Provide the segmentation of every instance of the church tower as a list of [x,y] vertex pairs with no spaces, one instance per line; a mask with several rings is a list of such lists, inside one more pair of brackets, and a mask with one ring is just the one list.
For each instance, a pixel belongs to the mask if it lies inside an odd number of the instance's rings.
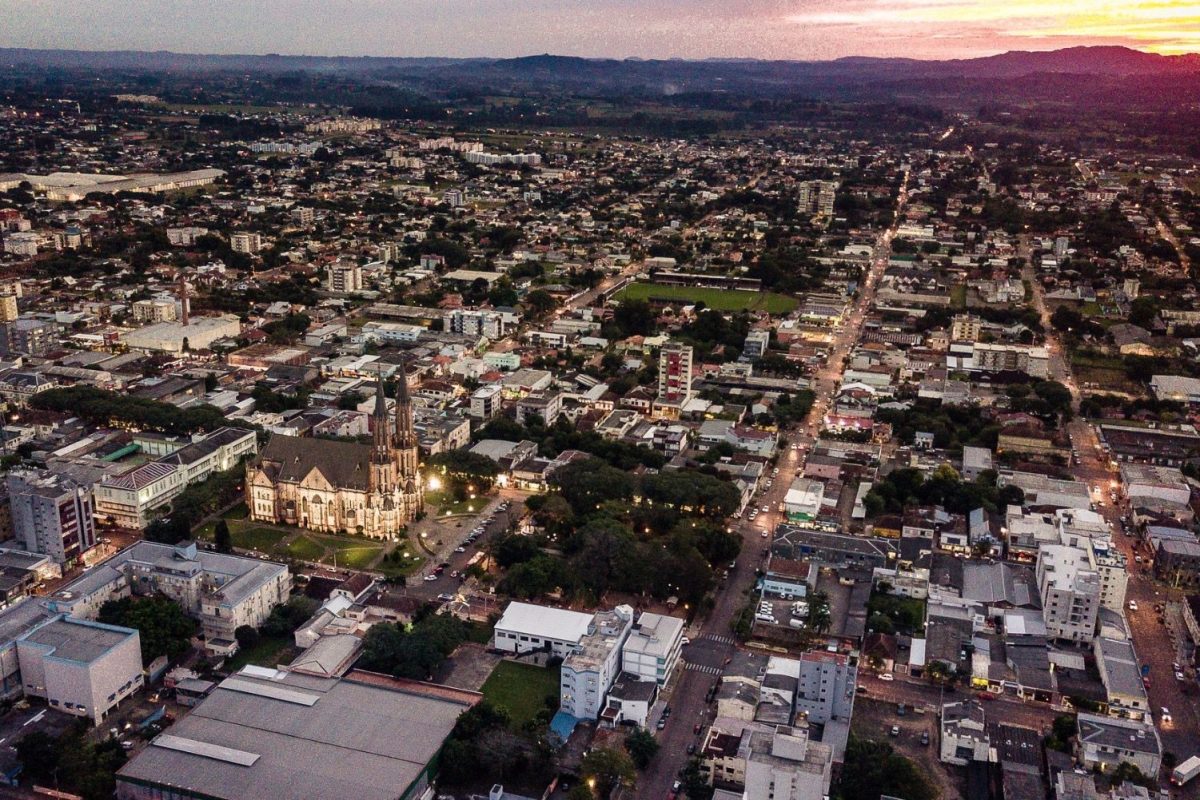
[[382,379],[377,384],[376,401],[372,416],[373,431],[370,464],[372,489],[378,493],[390,494],[396,487],[395,464],[393,460],[390,432],[390,422]]
[[393,443],[397,473],[397,480],[402,492],[406,515],[411,518],[423,510],[423,485],[419,474],[418,453],[418,445],[413,422],[412,405],[408,392],[406,373],[402,366],[399,372],[396,394],[395,431]]

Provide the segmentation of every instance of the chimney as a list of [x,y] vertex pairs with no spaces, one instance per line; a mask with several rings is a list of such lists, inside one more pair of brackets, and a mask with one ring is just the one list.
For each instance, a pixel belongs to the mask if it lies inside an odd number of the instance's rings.
[[179,294],[181,307],[182,323],[185,327],[189,325],[189,300],[185,273],[181,270],[179,274]]

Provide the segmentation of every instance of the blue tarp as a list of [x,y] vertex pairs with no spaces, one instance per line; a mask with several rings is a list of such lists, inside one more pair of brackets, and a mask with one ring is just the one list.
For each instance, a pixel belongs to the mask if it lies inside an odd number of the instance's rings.
[[555,715],[551,721],[549,726],[551,737],[559,745],[565,743],[580,720],[565,712],[559,711]]

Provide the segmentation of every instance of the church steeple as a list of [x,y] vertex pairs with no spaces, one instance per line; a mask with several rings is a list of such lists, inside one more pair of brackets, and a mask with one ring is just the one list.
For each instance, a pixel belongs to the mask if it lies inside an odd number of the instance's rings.
[[381,377],[377,384],[375,408],[372,415],[373,433],[373,460],[377,463],[387,463],[390,459],[389,424],[389,415],[387,409],[387,402]]
[[402,367],[398,380],[396,395],[395,426],[396,447],[402,449],[416,446],[416,439],[414,429],[411,400],[408,393],[406,375]]

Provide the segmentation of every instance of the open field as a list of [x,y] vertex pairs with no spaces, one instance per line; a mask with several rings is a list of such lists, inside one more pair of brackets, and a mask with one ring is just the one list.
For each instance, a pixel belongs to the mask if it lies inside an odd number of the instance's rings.
[[557,668],[551,669],[508,661],[500,661],[481,688],[484,697],[498,707],[506,708],[514,725],[518,727],[535,716],[538,712],[547,707],[546,698],[553,698],[556,709],[559,690],[559,672]]
[[720,311],[734,311],[749,310],[764,311],[770,314],[786,314],[798,306],[798,300],[781,294],[740,290],[728,290],[704,287],[673,286],[641,282],[632,284],[616,295],[620,299],[641,300],[662,302],[703,303],[709,308]]

